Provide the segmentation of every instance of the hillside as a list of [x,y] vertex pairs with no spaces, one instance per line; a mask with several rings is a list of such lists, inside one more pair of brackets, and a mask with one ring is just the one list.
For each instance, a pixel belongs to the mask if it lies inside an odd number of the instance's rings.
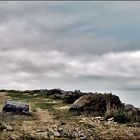
[[102,140],[115,139],[140,139],[140,122],[139,124],[140,113],[139,109],[131,105],[126,105],[121,102],[118,96],[112,94],[90,93],[83,93],[79,90],[73,91],[66,91],[58,89],[53,89],[49,90],[45,89],[46,90],[28,90],[24,91],[6,90],[1,90],[0,95],[0,106],[2,111],[5,100],[13,100],[16,102],[25,102],[29,105],[30,109],[30,113],[27,115],[18,115],[15,113],[8,113],[0,112],[0,138],[3,140],[38,140],[61,139],[93,140],[104,139]]

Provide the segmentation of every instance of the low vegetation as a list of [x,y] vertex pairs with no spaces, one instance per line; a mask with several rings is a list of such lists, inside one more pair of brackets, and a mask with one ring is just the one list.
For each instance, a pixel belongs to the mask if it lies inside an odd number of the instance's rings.
[[114,116],[114,121],[120,123],[126,123],[130,121],[128,118],[127,113],[122,111],[118,111]]
[[[106,94],[96,93],[83,93],[79,90],[71,91],[65,91],[58,89],[53,89],[49,90],[46,89],[42,90],[28,90],[24,91],[12,90],[1,90],[0,93],[1,103],[0,101],[1,110],[5,100],[13,100],[19,102],[25,102],[29,104],[30,108],[30,115],[11,115],[10,113],[6,113],[0,112],[0,137],[7,139],[9,138],[14,139],[17,135],[17,139],[40,139],[40,140],[45,139],[104,139],[107,134],[103,134],[108,131],[111,127],[117,131],[114,132],[110,131],[107,138],[112,139],[120,138],[125,139],[130,137],[128,133],[123,133],[122,129],[128,130],[128,132],[132,131],[134,137],[136,138],[140,137],[140,129],[135,129],[129,130],[129,126],[128,123],[140,123],[140,113],[139,109],[134,107],[130,105],[125,108],[125,105],[121,103],[119,97],[114,95],[110,93],[109,94],[105,93]],[[12,127],[13,131],[8,130],[8,125]]]

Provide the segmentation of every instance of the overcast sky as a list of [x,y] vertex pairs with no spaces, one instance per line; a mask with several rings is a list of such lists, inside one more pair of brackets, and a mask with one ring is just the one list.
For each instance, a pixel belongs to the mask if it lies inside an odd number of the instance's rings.
[[1,2],[0,3],[0,88],[5,89],[14,89],[57,88],[68,90],[80,89],[81,91],[106,92],[111,92],[120,96],[121,100],[124,102],[133,104],[140,107],[140,29],[140,2],[123,1],[111,2],[65,2],[56,2],[58,1],[50,2],[34,2],[36,1],[29,2],[25,1],[21,2]]

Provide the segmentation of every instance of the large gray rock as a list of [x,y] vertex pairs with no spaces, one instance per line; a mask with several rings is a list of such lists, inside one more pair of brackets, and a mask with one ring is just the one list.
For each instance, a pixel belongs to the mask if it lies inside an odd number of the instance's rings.
[[2,109],[3,112],[11,112],[15,114],[29,114],[29,105],[24,103],[22,103],[15,101],[6,101]]

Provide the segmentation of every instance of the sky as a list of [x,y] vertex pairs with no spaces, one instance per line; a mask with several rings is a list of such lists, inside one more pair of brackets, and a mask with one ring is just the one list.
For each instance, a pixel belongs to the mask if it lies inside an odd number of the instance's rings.
[[73,90],[77,89],[88,92],[90,91],[95,92],[111,92],[119,96],[122,102],[133,104],[137,107],[140,107],[140,37],[140,1],[112,1],[105,2],[101,1],[97,2],[93,1],[81,1],[77,2],[67,1],[46,1],[42,2],[36,1],[21,1],[23,2],[15,1],[1,1],[0,4],[0,89],[36,89],[45,88],[49,89],[54,88],[60,88],[66,90]]

